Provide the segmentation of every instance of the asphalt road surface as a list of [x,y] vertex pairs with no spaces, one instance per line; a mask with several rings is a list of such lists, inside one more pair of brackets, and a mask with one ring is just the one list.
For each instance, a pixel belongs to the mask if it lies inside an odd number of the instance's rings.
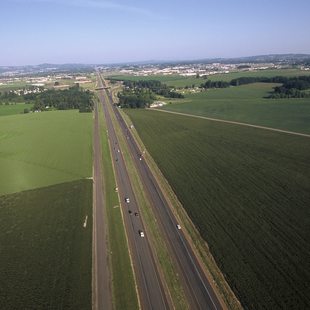
[[190,309],[223,309],[215,293],[188,242],[181,230],[177,229],[177,222],[159,186],[147,164],[141,157],[142,152],[139,148],[125,122],[119,112],[117,107],[113,105],[111,96],[109,93],[109,100],[124,135],[126,135],[128,146],[137,168],[146,191],[153,206],[154,212],[159,223],[162,229],[163,234],[166,239],[169,249],[178,269],[180,278],[183,284],[188,301],[190,305]]
[[[109,141],[112,153],[112,157],[118,186],[118,190],[121,201],[121,205],[123,212],[126,232],[130,248],[139,296],[140,304],[142,309],[171,309],[158,272],[149,242],[140,216],[136,216],[135,213],[139,214],[139,210],[131,184],[119,144],[116,135],[111,118],[105,94],[105,90],[99,90],[99,97],[103,108],[106,121]],[[103,87],[101,78],[98,84],[100,88]],[[141,237],[141,232],[144,232],[144,237]],[[130,202],[125,202],[127,197]]]

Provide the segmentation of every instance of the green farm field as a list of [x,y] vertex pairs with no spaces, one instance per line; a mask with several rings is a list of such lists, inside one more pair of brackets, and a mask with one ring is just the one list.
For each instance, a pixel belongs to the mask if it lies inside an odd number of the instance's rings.
[[310,98],[301,99],[297,98],[283,99],[269,99],[265,98],[276,84],[264,83],[256,83],[236,87],[232,87],[221,89],[211,89],[203,92],[192,94],[186,94],[184,99],[178,102],[176,101],[172,104],[167,105],[162,109],[178,112],[220,119],[235,121],[287,130],[305,133],[310,133]]
[[[18,193],[0,196],[0,309],[35,309],[40,310],[53,309],[92,310],[91,298],[92,244],[92,180],[81,180]],[[86,216],[88,216],[86,228],[83,226]]]
[[19,82],[15,82],[7,84],[0,85],[0,92],[3,92],[13,90],[24,88],[28,86],[29,86],[29,84],[23,81],[17,81]]
[[185,77],[178,75],[157,75],[143,76],[121,75],[114,75],[108,77],[111,78],[122,80],[131,80],[135,81],[142,80],[158,80],[165,84],[169,86],[173,86],[178,88],[182,88],[182,87],[195,85],[196,86],[200,86],[200,84],[205,82],[206,80],[201,78],[189,77]]
[[[170,86],[181,88],[187,86],[191,87],[192,85],[199,86],[207,80],[203,78],[190,77],[186,77],[178,75],[156,75],[144,76],[122,75],[112,75],[108,77],[111,78],[125,80],[132,80],[136,81],[141,80],[158,80]],[[233,79],[241,77],[264,77],[285,76],[289,77],[303,75],[309,75],[310,73],[309,71],[304,71],[296,69],[280,69],[278,70],[266,70],[254,71],[234,72],[226,74],[217,74],[208,76],[208,79],[215,81],[220,81],[220,80],[229,82]]]
[[16,104],[9,104],[11,105],[0,104],[0,116],[5,116],[18,114],[22,114],[24,113],[24,109],[28,109],[29,110],[32,108],[33,104],[30,104],[18,103]]
[[229,82],[233,79],[241,77],[266,77],[268,78],[278,76],[295,77],[293,76],[309,75],[310,73],[309,71],[307,71],[296,69],[268,69],[264,70],[248,71],[237,72],[233,72],[226,74],[218,74],[209,76],[209,79],[214,81],[218,81],[220,80]]
[[171,185],[202,236],[207,242],[217,262],[245,309],[308,309],[310,305],[309,289],[310,279],[310,267],[309,263],[310,245],[309,219],[310,215],[310,138],[289,135],[263,130],[228,124],[217,123],[200,119],[147,110],[126,110],[147,148]]
[[80,179],[92,176],[92,113],[82,113],[72,111],[55,111],[6,116],[1,117],[0,126],[0,195],[22,191]]

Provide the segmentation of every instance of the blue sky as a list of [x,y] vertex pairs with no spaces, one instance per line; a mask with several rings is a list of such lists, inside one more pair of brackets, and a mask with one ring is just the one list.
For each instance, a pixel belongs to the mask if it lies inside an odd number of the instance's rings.
[[150,60],[171,60],[245,56],[275,53],[310,53],[310,0],[304,0],[192,0],[188,1],[166,0],[10,0],[0,0],[0,32],[1,36],[0,65],[15,65],[47,63],[105,63]]

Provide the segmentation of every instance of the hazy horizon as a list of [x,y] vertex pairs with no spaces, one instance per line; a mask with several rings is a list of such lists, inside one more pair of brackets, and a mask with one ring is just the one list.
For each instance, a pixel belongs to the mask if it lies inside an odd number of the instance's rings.
[[228,0],[223,0],[220,5],[208,0],[194,0],[188,3],[181,3],[175,0],[165,1],[120,0],[116,1],[82,0],[2,0],[0,6],[2,17],[0,24],[2,31],[2,41],[0,66],[35,65],[44,63],[59,64],[69,63],[104,64],[151,61],[172,61],[214,58],[230,58],[274,54],[310,54],[310,40],[305,30],[310,28],[310,21],[307,15],[310,8],[310,1],[298,0],[293,3],[298,14],[293,14],[292,2],[287,0],[275,0],[271,2],[266,0],[256,1],[237,0],[232,3]]

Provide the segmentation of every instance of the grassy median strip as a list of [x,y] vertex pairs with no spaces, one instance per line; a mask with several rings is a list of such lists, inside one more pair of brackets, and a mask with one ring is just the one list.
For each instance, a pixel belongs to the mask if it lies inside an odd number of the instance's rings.
[[117,122],[114,114],[112,111],[112,119],[126,165],[136,198],[140,207],[141,212],[143,216],[143,221],[150,241],[151,241],[155,251],[156,258],[160,265],[161,269],[160,271],[163,275],[166,287],[168,289],[173,305],[177,309],[189,309],[185,294],[179,279],[178,273],[174,263],[170,256],[166,243],[161,236],[162,234],[158,225],[156,219],[149,201],[143,188],[143,186],[132,158],[130,155],[125,139]]
[[[207,244],[203,239],[180,202],[170,185],[164,176],[152,157],[148,152],[135,128],[133,128],[132,133],[141,150],[145,150],[146,152],[144,158],[147,162],[150,168],[167,200],[174,214],[183,228],[183,232],[185,232],[192,245],[194,250],[202,262],[209,277],[211,277],[213,283],[224,302],[229,309],[242,309],[241,305],[236,296],[235,296],[216,263],[211,253]],[[129,116],[125,113],[121,111],[123,118],[129,127],[132,123]]]
[[117,193],[115,191],[116,186],[108,139],[106,132],[106,125],[103,114],[102,109],[100,104],[100,122],[102,150],[103,169],[106,212],[108,220],[109,239],[110,262],[112,269],[112,284],[114,309],[139,309],[138,302],[136,293],[133,272],[130,260],[122,216]]

